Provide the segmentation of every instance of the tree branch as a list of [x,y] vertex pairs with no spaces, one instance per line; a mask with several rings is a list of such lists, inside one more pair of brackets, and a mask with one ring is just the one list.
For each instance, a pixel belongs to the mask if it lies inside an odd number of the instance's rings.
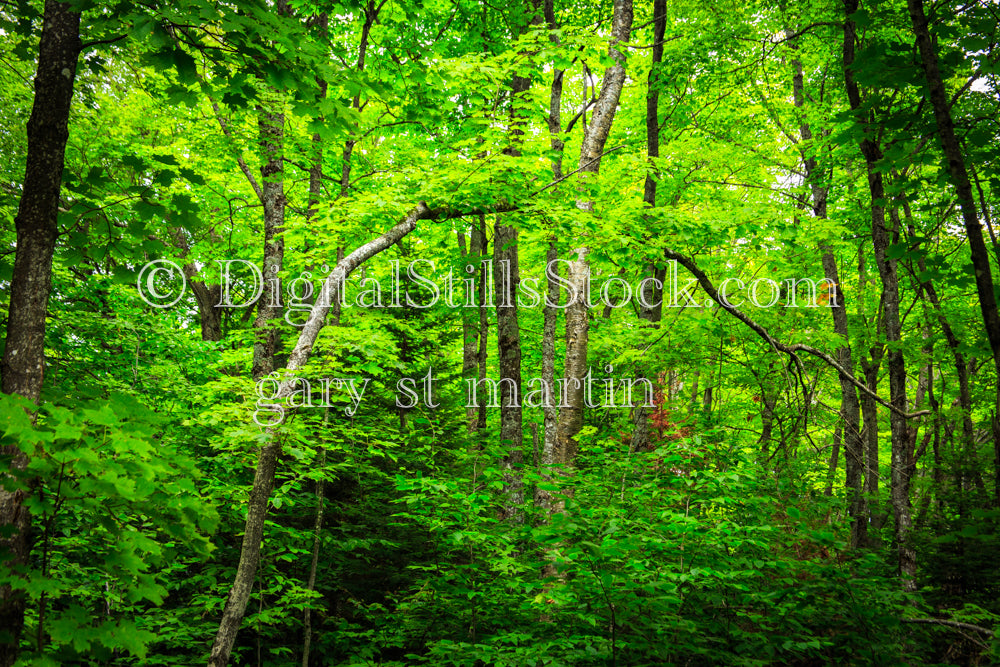
[[803,344],[786,345],[777,340],[761,325],[719,295],[714,285],[705,273],[687,256],[666,248],[663,253],[667,259],[676,261],[690,272],[710,297],[724,309],[745,324],[756,333],[775,350],[787,354],[797,363],[802,363],[796,352],[805,352],[820,359],[843,376],[847,378],[859,389],[885,407],[908,419],[932,413],[928,409],[908,414],[881,398],[863,383],[849,373],[835,360],[824,352]]

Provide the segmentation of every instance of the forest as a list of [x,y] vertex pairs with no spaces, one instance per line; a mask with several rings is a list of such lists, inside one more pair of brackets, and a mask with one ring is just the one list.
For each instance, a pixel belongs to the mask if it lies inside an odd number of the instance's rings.
[[1000,4],[994,0],[197,0],[0,0],[0,666],[421,666],[1000,665]]

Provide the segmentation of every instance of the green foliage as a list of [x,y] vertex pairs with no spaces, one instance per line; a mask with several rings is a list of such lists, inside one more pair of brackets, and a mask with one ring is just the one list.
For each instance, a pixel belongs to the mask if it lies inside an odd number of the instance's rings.
[[77,401],[63,406],[47,405],[33,425],[24,401],[5,395],[0,402],[4,446],[14,444],[31,459],[19,482],[27,495],[25,502],[38,526],[37,548],[41,556],[28,570],[14,573],[3,581],[24,594],[32,613],[27,623],[35,642],[34,664],[77,660],[85,656],[104,661],[123,651],[142,660],[157,635],[148,614],[166,601],[172,561],[177,558],[207,558],[211,550],[207,535],[217,527],[218,515],[197,489],[200,474],[194,462],[163,436],[164,420],[130,396],[115,393],[107,400]]

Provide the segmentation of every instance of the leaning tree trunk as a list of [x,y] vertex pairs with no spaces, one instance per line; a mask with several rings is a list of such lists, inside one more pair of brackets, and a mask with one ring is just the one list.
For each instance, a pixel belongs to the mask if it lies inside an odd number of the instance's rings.
[[[3,393],[21,395],[36,403],[40,398],[44,373],[44,346],[53,257],[57,235],[57,215],[66,144],[69,136],[68,124],[80,47],[80,13],[71,11],[71,4],[45,1],[32,112],[27,125],[27,154],[25,176],[15,224],[17,245],[11,286],[5,350],[0,366]],[[24,490],[0,487],[0,528],[7,536],[0,540],[0,551],[9,551],[10,557],[2,567],[19,567],[27,563],[29,548],[30,515],[23,504]],[[0,667],[12,666],[17,658],[18,644],[24,621],[25,602],[21,594],[4,585],[0,590],[0,629],[8,635],[6,639],[0,638]],[[0,455],[12,457],[9,471],[19,473],[27,468],[28,458],[17,446],[2,447]]]
[[[885,191],[879,163],[882,159],[882,152],[873,137],[862,109],[860,93],[853,75],[856,33],[855,23],[849,17],[844,26],[843,57],[845,85],[851,108],[856,114],[856,122],[865,130],[859,146],[866,163],[871,200],[872,236],[874,253],[882,285],[890,392],[890,403],[896,408],[890,412],[890,423],[892,454],[892,469],[890,494],[895,520],[895,536],[898,566],[904,590],[915,591],[916,553],[909,539],[912,522],[909,492],[911,467],[913,458],[913,439],[908,429],[905,414],[907,407],[905,362],[900,345],[902,339],[898,279],[896,261],[887,255],[890,241],[885,218]],[[846,0],[844,4],[847,18],[857,11],[858,0]]]
[[[209,667],[221,667],[228,664],[230,654],[246,608],[259,560],[268,503],[282,443],[276,427],[268,427],[265,433],[266,441],[260,450],[253,484],[248,505],[248,513],[237,573],[226,603],[208,663]],[[358,248],[339,262],[327,278],[293,349],[288,359],[287,368],[291,376],[306,364],[319,333],[331,309],[331,303],[340,298],[339,290],[353,270],[370,258],[390,247],[415,229],[418,221],[443,217],[440,213],[420,203],[399,223],[380,237]],[[275,400],[279,404],[291,394],[295,380],[291,377],[282,382]]]
[[[220,667],[227,664],[249,597],[259,559],[268,502],[281,445],[278,426],[265,428],[265,443],[259,452],[256,472],[248,506],[248,513],[237,573],[223,612],[223,616],[209,659],[209,667]],[[286,365],[287,376],[280,384],[274,400],[279,405],[291,395],[297,380],[295,374],[307,363],[315,342],[331,311],[331,304],[341,296],[339,292],[352,272],[364,262],[395,244],[415,229],[421,220],[448,220],[472,214],[471,212],[444,207],[433,209],[421,202],[391,229],[377,238],[361,246],[339,261],[324,282]],[[514,210],[514,206],[504,205],[494,208],[498,213]],[[285,411],[286,419],[295,409],[289,406]]]

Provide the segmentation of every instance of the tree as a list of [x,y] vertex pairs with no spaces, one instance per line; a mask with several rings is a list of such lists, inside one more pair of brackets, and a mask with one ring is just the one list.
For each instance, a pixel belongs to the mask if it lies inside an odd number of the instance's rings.
[[[24,179],[16,218],[17,248],[10,290],[10,303],[2,365],[2,389],[5,394],[18,394],[34,402],[39,401],[44,375],[46,326],[53,257],[57,233],[57,214],[74,83],[80,51],[80,15],[71,4],[48,0],[45,4],[32,111],[27,127],[28,149]],[[13,534],[3,539],[0,546],[11,554],[5,567],[15,570],[26,563],[29,551],[30,514],[24,506],[25,491],[7,481],[0,490],[0,526],[12,528]],[[24,622],[24,602],[20,595],[6,585],[0,588],[0,623],[9,635],[0,641],[0,666],[13,665],[17,657],[21,630]],[[24,472],[28,464],[28,455],[16,447],[3,447],[2,455],[11,459],[6,474],[15,477]]]

